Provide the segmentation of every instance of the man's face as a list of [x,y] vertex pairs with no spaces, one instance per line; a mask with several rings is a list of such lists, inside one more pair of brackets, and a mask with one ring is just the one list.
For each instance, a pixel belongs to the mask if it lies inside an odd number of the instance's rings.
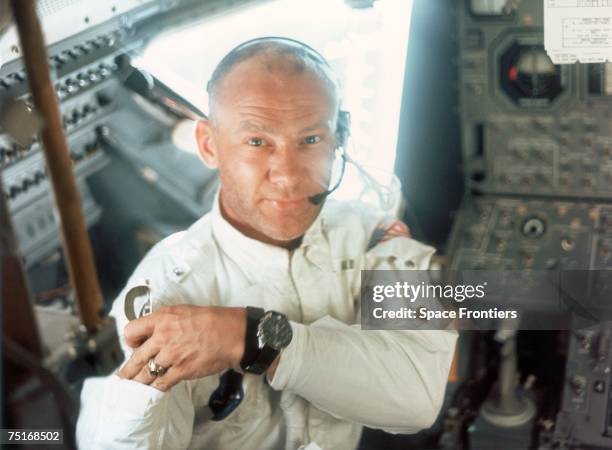
[[290,64],[276,61],[273,69],[256,57],[240,63],[234,67],[221,83],[216,100],[214,123],[204,122],[199,125],[197,135],[201,153],[208,165],[219,169],[221,184],[220,200],[222,211],[227,220],[247,236],[276,245],[287,246],[306,231],[318,215],[321,205],[313,205],[307,198],[327,189],[334,155],[337,105],[330,88],[314,74],[306,70],[299,72]]

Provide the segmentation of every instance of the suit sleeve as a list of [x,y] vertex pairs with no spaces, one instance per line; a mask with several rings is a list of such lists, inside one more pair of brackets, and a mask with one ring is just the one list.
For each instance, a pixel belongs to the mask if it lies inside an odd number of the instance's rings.
[[[127,449],[140,448],[163,449],[178,449],[187,447],[191,439],[194,411],[189,382],[180,382],[167,392],[162,392],[150,386],[130,380],[120,379],[115,373],[109,376],[86,379],[81,395],[81,408],[77,424],[77,442],[80,449]],[[116,320],[117,329],[126,362],[133,350],[126,345],[123,336],[123,329],[128,322],[124,312],[124,299],[128,289],[149,280],[151,284],[154,302],[160,304],[169,304],[180,296],[168,275],[168,258],[155,248],[139,265],[124,289],[113,303],[111,314]]]
[[[349,325],[326,316],[309,325],[292,322],[294,336],[291,343],[283,352],[271,385],[274,389],[290,391],[304,398],[320,409],[336,417],[394,433],[413,433],[431,426],[436,419],[441,408],[457,336],[456,330],[361,330],[360,325]],[[434,250],[408,238],[395,238],[378,245],[368,252],[366,268],[397,269],[396,264],[410,258],[416,269],[427,269]]]

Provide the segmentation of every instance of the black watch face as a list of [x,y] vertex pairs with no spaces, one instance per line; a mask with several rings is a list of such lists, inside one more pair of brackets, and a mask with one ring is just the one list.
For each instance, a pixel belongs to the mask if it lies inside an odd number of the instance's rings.
[[267,345],[276,350],[280,350],[287,346],[290,342],[292,337],[292,329],[290,324],[286,317],[282,314],[274,312],[268,312],[261,321],[260,347]]

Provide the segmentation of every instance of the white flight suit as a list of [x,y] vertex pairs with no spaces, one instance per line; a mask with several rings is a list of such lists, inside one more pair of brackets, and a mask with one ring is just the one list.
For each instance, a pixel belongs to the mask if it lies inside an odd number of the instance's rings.
[[159,449],[204,448],[221,450],[279,448],[295,449],[312,441],[324,449],[356,448],[363,425],[395,433],[413,433],[432,425],[440,411],[457,336],[456,331],[374,331],[360,330],[360,270],[365,269],[427,269],[434,249],[409,238],[397,237],[367,249],[370,238],[381,217],[363,207],[327,200],[322,212],[305,235],[300,248],[290,251],[248,238],[231,226],[221,215],[216,200],[213,210],[183,232],[175,234],[156,245],[142,261],[113,305],[112,310],[127,358],[132,351],[123,343],[122,331],[126,323],[123,301],[128,289],[149,279],[154,302],[153,309],[172,304],[243,306],[252,305],[283,312],[291,322],[294,337],[282,354],[274,378],[268,384],[262,375],[245,374],[243,381],[245,396],[240,405],[223,421],[198,420],[208,411],[208,399],[219,383],[219,375],[181,382],[165,393],[131,380],[121,380],[115,375],[87,380],[81,396],[82,407],[77,428],[78,445],[84,450],[97,449],[154,448]]

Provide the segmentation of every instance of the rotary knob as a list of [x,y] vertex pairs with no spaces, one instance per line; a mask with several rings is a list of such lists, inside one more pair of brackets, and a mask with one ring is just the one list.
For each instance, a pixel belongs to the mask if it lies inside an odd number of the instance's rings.
[[584,390],[586,383],[585,377],[576,375],[575,375],[570,378],[569,382],[572,389],[576,395],[581,395],[584,391]]

